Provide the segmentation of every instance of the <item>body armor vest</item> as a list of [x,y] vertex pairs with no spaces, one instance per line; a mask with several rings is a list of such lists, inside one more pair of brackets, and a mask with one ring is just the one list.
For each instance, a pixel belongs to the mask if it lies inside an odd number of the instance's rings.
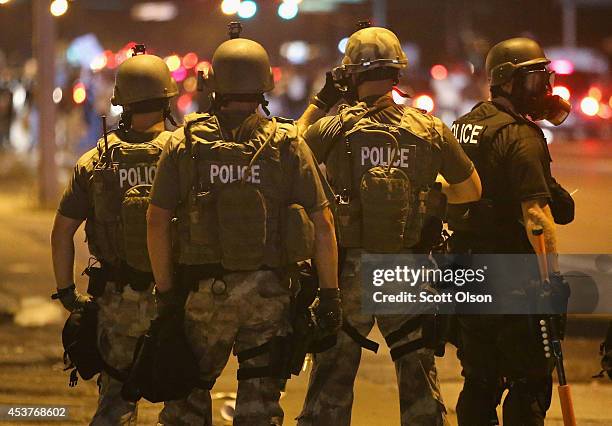
[[[255,270],[264,266],[277,267],[297,259],[287,259],[286,242],[297,244],[300,260],[311,257],[314,244],[314,227],[300,206],[287,204],[287,194],[282,193],[284,186],[281,159],[281,150],[286,149],[286,140],[297,138],[297,129],[292,121],[274,118],[255,128],[246,142],[225,141],[217,117],[209,114],[200,114],[188,121],[185,127],[185,144],[188,157],[187,172],[188,179],[180,184],[190,186],[181,190],[181,194],[187,194],[186,200],[177,209],[179,233],[179,263],[189,265],[220,263],[228,270]],[[284,238],[286,222],[296,223],[303,235]]]
[[123,261],[130,267],[139,271],[150,272],[151,268],[146,243],[146,213],[149,203],[149,195],[157,167],[157,162],[164,146],[171,136],[171,132],[166,131],[157,136],[154,140],[142,143],[133,143],[122,141],[115,132],[108,134],[108,152],[103,139],[98,141],[99,160],[94,168],[92,180],[92,198],[94,209],[93,219],[86,222],[86,232],[90,253],[99,260],[117,265]]
[[419,242],[425,215],[444,217],[445,204],[439,191],[432,190],[440,165],[439,144],[443,130],[442,124],[438,119],[407,107],[400,123],[394,125],[377,122],[369,118],[371,112],[364,103],[341,110],[340,117],[342,124],[341,140],[335,142],[328,154],[325,163],[331,185],[336,195],[339,244],[345,248],[363,248],[371,252],[392,253],[411,247]]
[[[508,191],[507,184],[499,179],[500,172],[491,168],[496,166],[491,162],[491,151],[493,143],[501,130],[510,125],[518,123],[517,117],[501,110],[493,102],[482,102],[474,107],[472,111],[456,120],[453,124],[451,129],[465,152],[475,165],[481,179],[483,188],[481,200],[473,203],[450,206],[448,220],[449,228],[454,231],[464,231],[482,234],[494,232],[495,228],[515,222],[516,202],[511,199]],[[525,120],[525,125],[530,125]]]

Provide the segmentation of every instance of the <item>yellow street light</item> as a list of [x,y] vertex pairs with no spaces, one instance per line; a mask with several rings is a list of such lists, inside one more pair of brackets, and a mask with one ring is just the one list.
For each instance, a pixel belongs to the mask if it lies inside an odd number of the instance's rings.
[[53,16],[57,17],[61,16],[67,12],[68,8],[68,1],[66,0],[53,0],[50,5],[50,11]]

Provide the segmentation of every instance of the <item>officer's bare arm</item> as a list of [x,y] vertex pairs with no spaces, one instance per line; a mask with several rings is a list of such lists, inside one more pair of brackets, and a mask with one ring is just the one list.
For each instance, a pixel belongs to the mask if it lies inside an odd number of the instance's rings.
[[75,250],[73,237],[83,220],[72,219],[57,213],[55,217],[51,235],[52,260],[56,284],[58,289],[66,288],[70,286],[74,283],[74,266]]
[[521,204],[525,229],[530,242],[535,251],[538,252],[538,246],[537,239],[532,232],[535,228],[541,227],[543,231],[548,260],[552,272],[559,272],[556,229],[555,223],[550,208],[545,199],[525,200]]
[[436,181],[442,184],[442,191],[447,197],[448,204],[459,204],[477,201],[481,198],[482,188],[480,178],[475,168],[472,173],[468,178],[461,182],[456,184],[450,184],[439,174]]
[[172,257],[171,222],[173,215],[172,211],[150,204],[147,213],[147,244],[156,286],[158,290],[162,293],[171,289],[173,272]]
[[313,222],[315,226],[315,249],[314,260],[319,276],[319,284],[320,288],[338,288],[338,255],[333,216],[329,207],[310,214],[310,218]]
[[320,108],[313,104],[309,104],[304,112],[300,118],[296,122],[300,134],[304,135],[309,126],[313,124],[320,119],[326,116],[326,111]]

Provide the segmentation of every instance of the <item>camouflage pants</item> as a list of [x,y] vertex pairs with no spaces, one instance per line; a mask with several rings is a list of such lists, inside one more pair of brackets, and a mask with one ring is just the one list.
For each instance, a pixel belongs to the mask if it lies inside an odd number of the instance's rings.
[[[154,304],[151,290],[140,292],[132,290],[128,285],[120,292],[114,283],[108,283],[104,293],[97,301],[100,308],[98,315],[98,339],[100,351],[106,362],[111,366],[118,369],[126,368],[131,364],[137,339],[148,329],[154,310]],[[90,424],[95,426],[116,425],[136,425],[137,417],[137,405],[122,399],[121,394],[122,383],[112,378],[107,373],[103,372],[98,377],[99,396],[97,410]]]
[[[360,361],[362,347],[343,331],[338,334],[337,344],[329,350],[316,355],[310,377],[308,391],[302,412],[298,418],[298,426],[350,426],[354,383]],[[435,426],[446,425],[445,408],[441,395],[434,359],[433,350],[422,348],[403,356],[395,361],[396,376],[399,390],[401,425]],[[375,317],[361,313],[361,303],[360,252],[350,251],[345,262],[340,281],[344,314],[344,320],[354,327],[362,336],[367,336],[373,327],[375,319],[384,337],[388,335],[402,326],[412,316],[402,315],[382,315]],[[419,328],[394,342],[391,349],[420,338],[423,331]]]
[[[213,279],[200,281],[199,290],[190,294],[186,304],[186,332],[193,349],[200,361],[200,377],[202,381],[213,382],[221,373],[233,349],[234,354],[259,346],[278,336],[284,336],[289,332],[288,314],[290,299],[289,290],[283,286],[276,274],[270,271],[254,271],[228,274],[224,276],[225,288]],[[282,425],[283,411],[279,404],[280,392],[280,380],[268,377],[239,380],[233,425],[263,426]],[[208,390],[196,389],[184,400],[166,402],[158,420],[160,425],[212,425],[211,397]],[[268,367],[271,357],[269,351],[239,363],[240,368]]]

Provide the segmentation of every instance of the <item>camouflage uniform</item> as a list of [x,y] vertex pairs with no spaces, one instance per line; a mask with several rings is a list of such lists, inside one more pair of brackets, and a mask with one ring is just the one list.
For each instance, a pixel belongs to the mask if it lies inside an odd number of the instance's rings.
[[[213,382],[221,373],[233,347],[233,353],[238,356],[241,369],[264,367],[278,365],[274,358],[276,354],[268,351],[244,361],[241,360],[240,352],[258,347],[278,336],[285,336],[289,330],[289,290],[279,276],[279,243],[276,225],[268,223],[268,234],[277,236],[266,243],[265,254],[268,262],[258,270],[240,272],[225,270],[218,281],[190,273],[189,277],[198,281],[198,289],[189,295],[186,305],[186,333],[200,362],[200,377],[203,382]],[[178,249],[178,268],[218,267],[219,260],[206,257],[215,250],[203,250],[189,238],[189,215],[185,213],[191,187],[191,156],[186,148],[184,130],[175,131],[175,136],[162,155],[152,193],[151,204],[177,213]],[[273,150],[279,149],[280,162],[283,166],[280,186],[268,187],[270,191],[282,195],[276,199],[283,203],[298,203],[309,213],[325,208],[328,203],[311,152],[303,141],[297,137],[296,128],[285,119],[280,126],[289,131],[288,137],[280,136],[273,144]],[[280,380],[272,377],[239,378],[238,393],[234,425],[259,425],[282,424],[283,412],[278,402],[280,395]],[[201,114],[186,117],[186,129],[199,118],[205,120],[201,127],[193,126],[193,134],[202,135],[197,129],[204,130],[212,123],[220,122],[221,128],[210,133],[221,132],[227,140],[233,140],[248,147],[253,143],[249,138],[267,128],[272,121],[255,114],[239,117],[220,114],[216,117]],[[211,424],[211,403],[208,389],[195,389],[186,400],[167,402],[159,418],[160,424]],[[262,165],[261,173],[263,186],[266,173]],[[207,173],[201,172],[202,179],[207,179]]]
[[[298,419],[299,426],[332,425],[350,425],[353,396],[353,386],[359,365],[362,347],[345,332],[340,332],[335,346],[328,351],[316,354],[304,408]],[[401,425],[446,425],[444,404],[439,388],[439,383],[432,349],[421,348],[398,359],[395,363],[396,376],[400,394]],[[412,318],[405,315],[365,315],[361,309],[361,250],[353,249],[348,252],[340,280],[344,319],[363,336],[367,336],[376,322],[382,334],[387,336]],[[422,337],[422,329],[418,328],[393,343],[391,349],[399,347]]]
[[[275,272],[269,271],[229,273],[223,277],[227,289],[219,295],[212,291],[214,279],[201,280],[199,290],[191,293],[186,304],[186,333],[200,362],[201,379],[212,383],[220,375],[233,349],[234,354],[262,345],[276,337],[286,335],[289,329],[288,321],[289,291],[281,282]],[[282,425],[283,412],[278,402],[280,395],[280,381],[272,377],[263,377],[239,381],[234,425]],[[166,402],[159,418],[159,424],[178,425],[203,424],[211,424],[211,400],[208,390],[195,390],[186,400]],[[267,352],[238,364],[240,368],[266,367],[270,364],[271,353]]]
[[[395,104],[389,95],[367,98],[364,103],[342,110],[340,114],[322,119],[310,127],[305,134],[305,138],[318,160],[326,165],[330,183],[338,194],[343,188],[337,187],[343,168],[338,160],[338,150],[344,150],[343,127],[348,120],[366,107],[375,112],[366,119],[375,122],[396,125],[404,119],[413,135],[432,142],[435,154],[434,164],[438,164],[440,173],[451,183],[463,182],[473,172],[473,165],[465,155],[450,130],[439,121],[418,111]],[[298,419],[298,424],[302,426],[319,425],[350,425],[353,387],[360,360],[361,346],[343,328],[335,348],[316,356],[304,408]],[[418,424],[423,425],[446,425],[444,404],[441,395],[435,366],[433,349],[421,348],[396,358],[395,362],[399,393],[402,425]],[[415,326],[408,334],[393,333],[414,318],[408,315],[364,315],[361,310],[360,256],[363,250],[355,248],[348,248],[340,279],[345,324],[354,329],[363,337],[367,336],[376,321],[386,339],[392,334],[402,336],[392,340],[391,350],[411,343],[422,336],[422,326]],[[421,242],[406,249],[412,252],[426,252],[430,249]],[[339,232],[341,245],[343,232]]]
[[[98,316],[98,334],[99,348],[103,357],[108,364],[118,369],[125,369],[131,365],[137,340],[148,328],[154,312],[152,291],[134,291],[128,286],[122,289],[112,282],[108,282],[103,296],[96,300],[99,307]],[[137,413],[137,407],[135,403],[127,402],[121,398],[122,383],[111,377],[106,372],[102,372],[98,379],[99,393],[98,408],[92,421],[92,425],[118,424],[127,425],[136,425]]]

